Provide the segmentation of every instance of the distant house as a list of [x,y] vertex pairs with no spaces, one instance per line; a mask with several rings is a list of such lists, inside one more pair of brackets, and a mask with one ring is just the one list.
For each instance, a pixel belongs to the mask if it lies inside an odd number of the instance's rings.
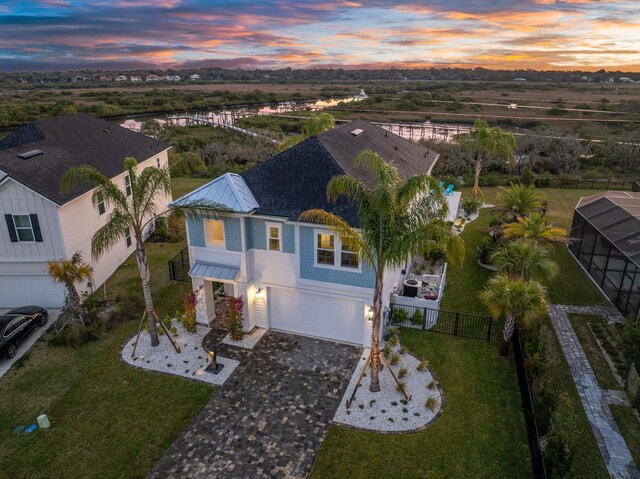
[[515,78],[514,81],[519,82],[525,82],[527,81],[526,78],[518,77],[519,78]]
[[[79,251],[85,260],[93,265],[94,271],[90,284],[79,285],[80,291],[90,291],[100,286],[135,249],[131,236],[127,236],[97,262],[91,258],[91,238],[97,230],[106,224],[112,208],[98,200],[97,208],[92,201],[92,189],[86,188],[62,195],[58,185],[62,176],[70,168],[83,164],[92,165],[114,181],[129,196],[131,187],[128,175],[123,168],[124,157],[133,156],[139,161],[138,172],[150,166],[167,167],[169,145],[87,114],[76,115],[40,120],[20,128],[0,141],[0,308],[12,307],[26,304],[37,304],[47,307],[61,307],[64,299],[64,289],[61,285],[53,283],[46,270],[46,263],[50,260],[70,257]],[[169,203],[170,197],[164,197],[159,201],[161,209]]]
[[158,81],[161,79],[160,76],[159,76],[155,74],[151,74],[146,76],[145,81],[149,82],[150,81]]
[[128,77],[123,75],[116,76],[115,81],[121,82],[119,81],[127,81],[128,79]]
[[575,209],[571,232],[572,241],[568,249],[593,280],[623,315],[628,315],[636,319],[640,318],[640,193],[621,191],[610,191],[581,198]]
[[201,78],[202,77],[198,74],[193,74],[189,76],[190,80],[200,80]]
[[99,79],[99,81],[104,82],[112,81],[112,77],[108,76],[100,76]]
[[631,78],[627,77],[620,77],[619,80],[622,83],[632,83],[634,82]]
[[137,75],[132,75],[130,78],[131,81],[134,82],[141,82],[142,80],[141,76]]
[[[327,200],[325,188],[334,175],[351,174],[366,183],[371,181],[370,172],[354,163],[356,157],[363,149],[371,149],[386,161],[395,165],[403,176],[430,172],[438,157],[436,152],[366,122],[358,120],[310,138],[238,175],[226,173],[175,202],[204,199],[227,206],[233,213],[222,219],[197,216],[186,219],[191,268],[189,272],[197,299],[197,322],[209,324],[216,317],[216,298],[222,295],[242,296],[245,302],[244,329],[250,331],[255,326],[361,345],[367,344],[371,336],[372,323],[370,319],[375,281],[374,271],[347,243],[324,225],[301,222],[298,215],[309,208],[320,208],[339,215],[352,226],[358,227],[358,215],[355,206],[343,198],[334,203]],[[441,275],[425,275],[413,269],[408,257],[406,271],[401,268],[391,268],[385,272],[383,306],[388,309],[392,296],[397,304],[436,307],[441,296],[446,268]],[[415,272],[415,286],[411,291],[403,289],[405,275],[413,281]]]
[[168,81],[180,81],[181,79],[182,78],[178,75],[171,75],[167,77]]
[[83,76],[74,76],[72,77],[71,78],[71,82],[81,82],[85,81],[85,77]]

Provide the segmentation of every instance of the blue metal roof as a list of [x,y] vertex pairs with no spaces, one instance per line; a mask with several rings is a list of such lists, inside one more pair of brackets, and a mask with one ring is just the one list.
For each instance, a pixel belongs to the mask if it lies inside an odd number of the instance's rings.
[[231,173],[226,173],[201,187],[173,202],[178,205],[192,201],[203,200],[223,206],[236,213],[248,213],[258,208],[259,206],[251,191],[243,179],[239,175]]
[[196,262],[190,269],[188,274],[193,277],[208,278],[219,280],[235,281],[239,273],[239,268],[223,265]]

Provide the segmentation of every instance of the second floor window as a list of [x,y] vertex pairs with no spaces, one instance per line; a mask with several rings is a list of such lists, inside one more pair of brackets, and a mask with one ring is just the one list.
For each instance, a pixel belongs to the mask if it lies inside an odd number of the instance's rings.
[[130,176],[128,175],[127,175],[124,177],[124,181],[125,193],[127,197],[131,196],[132,192]]
[[281,229],[280,225],[272,224],[267,224],[267,233],[268,249],[274,251],[281,251]]
[[13,215],[13,220],[17,237],[20,242],[35,242],[35,237],[30,217],[29,215]]
[[130,247],[132,243],[131,234],[130,228],[127,227],[125,230],[125,237],[126,247],[128,248]]
[[335,244],[335,238],[333,234],[328,234],[319,233],[317,236],[317,264],[328,265],[334,266],[335,254],[334,248]]
[[102,193],[98,192],[96,196],[99,215],[103,215],[104,214],[106,210],[105,205],[104,196]]
[[352,241],[344,237],[341,242],[341,252],[340,265],[341,267],[358,269],[359,265],[359,261],[358,254],[356,250],[355,246]]
[[220,247],[224,247],[225,244],[224,239],[224,220],[205,220],[205,241],[207,246]]

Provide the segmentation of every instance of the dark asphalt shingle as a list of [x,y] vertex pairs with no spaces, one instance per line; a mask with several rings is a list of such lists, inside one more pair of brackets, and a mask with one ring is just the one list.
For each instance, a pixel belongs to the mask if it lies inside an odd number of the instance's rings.
[[[19,182],[61,205],[81,195],[91,188],[77,189],[66,195],[60,194],[59,183],[62,175],[72,167],[84,164],[94,166],[108,177],[112,178],[123,172],[123,159],[131,155],[141,162],[169,148],[168,144],[110,123],[87,114],[77,114],[36,121],[17,130],[0,141],[0,169]],[[43,154],[26,159],[19,158],[18,154],[35,149],[42,150]]]
[[[371,179],[369,173],[354,165],[355,159],[362,150],[369,149],[380,155],[385,161],[396,166],[402,176],[409,176],[430,171],[438,156],[435,152],[364,121],[357,120],[316,136],[310,138],[246,171],[241,174],[260,206],[256,213],[265,215],[285,217],[295,221],[304,210],[315,208],[323,209],[341,217],[352,225],[357,225],[357,209],[343,198],[332,204],[326,199],[326,188],[329,181],[333,176],[347,174],[357,177],[366,183]],[[356,137],[350,132],[357,129],[363,129],[362,133]]]

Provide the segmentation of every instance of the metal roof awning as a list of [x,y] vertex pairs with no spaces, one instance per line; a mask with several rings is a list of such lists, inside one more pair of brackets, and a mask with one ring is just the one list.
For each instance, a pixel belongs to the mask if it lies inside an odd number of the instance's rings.
[[208,278],[223,281],[234,281],[237,277],[239,273],[239,268],[223,265],[196,262],[190,269],[188,274],[193,277]]

